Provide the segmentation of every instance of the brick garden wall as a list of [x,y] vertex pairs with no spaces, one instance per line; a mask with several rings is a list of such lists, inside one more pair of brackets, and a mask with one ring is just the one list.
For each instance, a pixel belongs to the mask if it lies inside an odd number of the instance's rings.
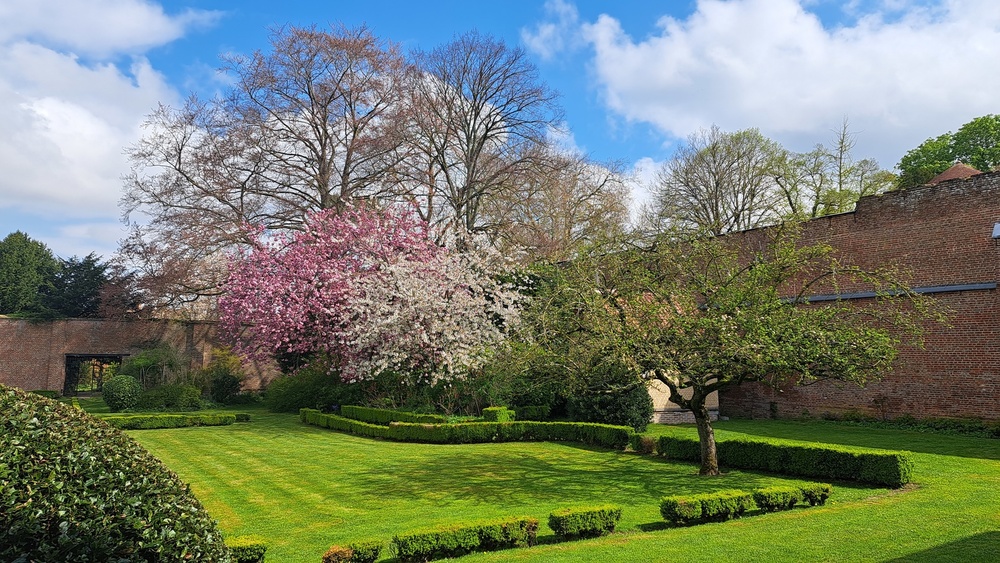
[[[198,369],[206,366],[211,360],[213,346],[217,346],[215,323],[184,322],[160,320],[123,321],[90,319],[69,319],[41,322],[0,318],[0,382],[28,390],[64,390],[66,355],[134,355],[146,348],[162,343],[169,345],[188,361],[190,369]],[[265,369],[252,369],[244,384],[245,388],[259,388],[269,372]]]
[[[865,388],[825,382],[807,386],[787,386],[779,391],[755,383],[724,391],[720,397],[720,415],[734,417],[791,417],[855,411],[891,419],[905,414],[917,417],[971,417],[1000,420],[1000,298],[995,288],[934,293],[939,303],[951,311],[950,326],[929,325],[924,348],[903,347],[895,369],[884,379]],[[812,220],[806,224],[803,239],[828,241],[845,261],[868,267],[893,264],[911,273],[910,284],[913,288],[973,284],[997,284],[1000,247],[991,237],[993,224],[1000,221],[1000,172],[861,199],[855,212]],[[842,292],[864,289],[844,287]]]

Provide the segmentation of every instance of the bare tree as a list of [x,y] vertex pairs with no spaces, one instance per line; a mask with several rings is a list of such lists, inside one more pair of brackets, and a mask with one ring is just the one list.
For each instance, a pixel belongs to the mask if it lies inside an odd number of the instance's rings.
[[406,155],[397,126],[402,105],[400,88],[407,64],[397,47],[376,38],[366,27],[326,29],[288,27],[272,32],[270,52],[224,56],[224,69],[235,81],[224,96],[205,101],[193,97],[180,109],[161,107],[145,122],[146,136],[127,150],[133,169],[126,177],[122,204],[125,220],[134,224],[133,234],[121,248],[122,259],[147,276],[158,280],[154,285],[164,292],[158,303],[167,305],[214,292],[222,251],[244,243],[243,226],[250,223],[268,229],[299,229],[308,211],[341,207],[350,201],[381,196],[391,178],[392,167]]
[[674,226],[701,229],[717,235],[772,223],[777,219],[773,166],[783,150],[777,143],[765,137],[755,128],[728,134],[716,126],[691,135],[684,146],[678,149],[673,159],[667,162],[658,170],[653,188],[655,213]]
[[437,49],[415,54],[417,73],[411,80],[412,95],[411,118],[407,125],[412,152],[405,173],[410,198],[419,205],[426,220],[462,231],[475,232],[490,230],[483,206],[488,197],[511,186],[515,178],[522,177],[537,164],[537,147],[544,144],[547,133],[560,119],[555,93],[541,83],[536,69],[522,49],[512,48],[493,38],[470,32]]
[[629,192],[622,166],[618,163],[595,163],[583,155],[557,151],[551,148],[542,148],[543,154],[536,159],[539,165],[504,191],[487,200],[486,211],[491,223],[498,224],[497,237],[501,246],[526,250],[529,259],[556,262],[572,258],[588,243],[614,238],[624,233],[629,219],[628,210]]

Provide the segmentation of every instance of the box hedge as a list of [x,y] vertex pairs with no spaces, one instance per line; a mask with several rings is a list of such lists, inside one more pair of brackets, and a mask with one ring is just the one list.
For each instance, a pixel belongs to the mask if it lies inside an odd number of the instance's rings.
[[488,407],[483,409],[482,413],[484,421],[491,422],[513,422],[516,418],[516,413],[506,407],[501,406],[499,407]]
[[232,556],[233,563],[264,563],[267,546],[263,539],[257,536],[250,536],[240,536],[232,538],[228,538],[224,541],[229,548]]
[[437,559],[456,557],[477,551],[489,551],[519,547],[527,547],[536,544],[538,520],[531,518],[513,518],[467,525],[446,526],[396,535],[392,539],[392,547],[398,560],[404,563],[413,562],[421,562]]
[[620,450],[625,448],[633,431],[627,427],[588,423],[520,421],[508,422],[480,422],[445,424],[422,424],[394,422],[387,426],[362,422],[331,414],[325,414],[313,409],[301,409],[300,414],[301,420],[306,423],[368,437],[387,439],[406,442],[453,444],[534,441],[564,441],[577,442]]
[[383,548],[383,542],[376,540],[370,541],[360,541],[351,543],[345,546],[333,545],[323,556],[322,563],[373,563],[378,560]]
[[130,415],[118,415],[101,417],[107,423],[119,429],[129,430],[176,428],[195,426],[215,426],[230,425],[237,421],[237,414],[134,414]]
[[662,499],[660,507],[661,514],[664,519],[676,525],[684,525],[723,521],[740,517],[751,511],[769,512],[787,510],[804,501],[808,501],[809,505],[823,504],[830,495],[832,488],[828,483],[804,483],[796,486],[779,486],[757,489],[747,492],[740,490],[726,490],[698,495],[669,496]]
[[604,535],[614,531],[622,515],[621,507],[609,505],[578,508],[565,508],[554,511],[549,515],[548,526],[556,535],[563,539],[582,537],[594,537]]
[[374,424],[387,425],[393,422],[428,423],[445,423],[449,420],[444,416],[433,414],[419,414],[407,412],[373,408],[349,405],[345,405],[340,408],[340,415],[346,418]]
[[[765,471],[796,476],[855,481],[894,488],[900,487],[911,481],[913,465],[911,454],[903,452],[847,447],[822,444],[807,444],[778,440],[746,439],[718,440],[717,449],[719,463],[732,468]],[[700,448],[698,439],[693,437],[660,436],[656,451],[670,459],[700,462]]]
[[230,562],[230,553],[215,523],[183,482],[160,462],[122,432],[80,410],[0,384],[0,476],[0,561],[48,561],[71,562],[111,561],[165,561]]

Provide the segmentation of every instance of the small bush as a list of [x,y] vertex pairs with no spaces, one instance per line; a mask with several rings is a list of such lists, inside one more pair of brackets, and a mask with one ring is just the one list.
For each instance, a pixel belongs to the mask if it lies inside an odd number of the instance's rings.
[[637,381],[628,369],[616,363],[595,366],[589,376],[600,382],[615,384],[618,388],[608,388],[577,394],[567,397],[567,406],[570,418],[575,421],[604,423],[631,427],[637,432],[644,432],[652,417],[654,409],[652,399],[645,384]]
[[332,545],[323,556],[322,563],[351,563],[353,560],[353,551],[351,548],[337,545]]
[[351,563],[373,563],[379,559],[383,548],[383,542],[379,540],[371,540],[369,541],[359,541],[348,544],[348,548],[353,552],[350,560]]
[[654,454],[656,451],[657,441],[656,437],[640,434],[633,434],[630,438],[629,446],[636,453],[647,455]]
[[143,392],[139,399],[138,408],[145,410],[198,410],[202,408],[201,391],[196,387],[188,385],[172,384],[153,388]]
[[703,511],[700,498],[696,496],[673,496],[662,499],[660,507],[661,516],[667,521],[679,525],[684,525],[702,520]]
[[810,506],[823,505],[832,493],[832,485],[824,483],[812,483],[804,484],[799,488],[804,500],[810,504]]
[[251,413],[235,413],[235,422],[251,422]]
[[272,412],[297,412],[302,408],[312,408],[320,410],[327,410],[333,405],[349,405],[361,402],[362,394],[359,384],[343,382],[336,370],[331,369],[330,364],[325,360],[317,359],[290,375],[280,377],[270,382],[264,393],[264,403]]
[[521,406],[514,409],[517,421],[518,420],[544,421],[548,419],[551,411],[551,405],[530,405],[528,406]]
[[491,422],[510,422],[514,421],[516,416],[515,411],[510,410],[506,407],[501,406],[497,407],[490,407],[484,408],[482,412],[484,421]]
[[142,392],[142,388],[138,380],[128,375],[118,375],[113,377],[104,383],[102,394],[104,400],[111,412],[119,412],[137,407]]
[[71,562],[113,561],[165,561],[230,562],[230,554],[215,524],[186,484],[128,436],[80,410],[0,384],[0,474],[0,561],[48,561]]
[[604,506],[579,508],[566,508],[554,511],[549,515],[548,526],[556,535],[563,538],[594,537],[607,534],[613,532],[621,517],[622,511],[621,507],[608,505]]
[[754,490],[752,494],[755,504],[762,510],[766,512],[771,512],[790,509],[803,500],[803,490],[797,487],[781,486],[770,487]]
[[226,545],[229,547],[234,563],[263,563],[265,559],[265,555],[267,546],[263,539],[257,536],[239,536],[234,538],[226,539]]
[[665,497],[661,502],[660,511],[664,519],[674,524],[683,525],[702,522],[723,521],[740,517],[745,513],[756,508],[752,494],[738,490],[724,490],[700,495]]
[[488,551],[518,547],[527,547],[535,544],[539,520],[530,518],[517,518],[467,525],[448,526],[397,535],[392,538],[392,545],[398,560],[405,563],[426,561],[459,556],[476,551]]

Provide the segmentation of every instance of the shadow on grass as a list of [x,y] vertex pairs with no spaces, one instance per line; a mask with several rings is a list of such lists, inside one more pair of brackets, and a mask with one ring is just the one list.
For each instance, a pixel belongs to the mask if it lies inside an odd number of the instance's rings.
[[887,563],[938,563],[947,562],[964,563],[978,561],[996,561],[1000,552],[1000,531],[985,532],[956,541],[888,561]]

